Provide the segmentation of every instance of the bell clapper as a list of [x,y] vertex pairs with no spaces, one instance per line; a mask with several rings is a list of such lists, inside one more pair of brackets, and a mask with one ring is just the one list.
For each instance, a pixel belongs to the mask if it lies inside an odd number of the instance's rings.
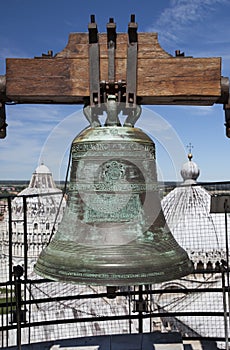
[[118,287],[116,286],[108,286],[106,287],[107,291],[107,298],[110,299],[115,299],[117,295],[116,294],[117,289],[118,291]]

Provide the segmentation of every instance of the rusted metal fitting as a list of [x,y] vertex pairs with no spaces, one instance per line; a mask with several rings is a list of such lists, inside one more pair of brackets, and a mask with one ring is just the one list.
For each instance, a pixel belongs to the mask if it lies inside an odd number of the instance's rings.
[[221,77],[221,95],[217,102],[218,103],[225,104],[229,104],[229,97],[230,85],[229,78],[227,77]]
[[4,75],[0,75],[0,95],[4,95],[6,90],[6,76]]
[[229,79],[225,77],[222,77],[221,80],[221,98],[223,101],[223,106],[225,113],[225,119],[226,135],[229,139],[230,137],[230,86]]

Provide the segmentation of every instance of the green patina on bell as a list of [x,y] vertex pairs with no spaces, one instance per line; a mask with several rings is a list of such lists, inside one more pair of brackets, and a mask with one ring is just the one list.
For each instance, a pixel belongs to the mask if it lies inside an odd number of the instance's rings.
[[192,264],[184,250],[178,244],[169,230],[162,212],[158,190],[155,157],[155,144],[141,129],[133,127],[133,120],[137,115],[127,119],[124,126],[120,125],[117,115],[112,108],[113,114],[108,114],[105,126],[100,126],[98,119],[90,120],[92,127],[81,132],[74,140],[72,146],[72,163],[67,205],[61,224],[50,243],[41,253],[35,267],[36,272],[40,275],[55,280],[77,283],[103,285],[127,285],[156,283],[179,278],[192,272]]

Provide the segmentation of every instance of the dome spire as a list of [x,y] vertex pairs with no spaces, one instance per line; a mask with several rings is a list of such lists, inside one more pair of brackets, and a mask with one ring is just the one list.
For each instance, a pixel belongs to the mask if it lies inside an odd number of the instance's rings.
[[185,146],[187,147],[189,151],[188,156],[189,161],[191,161],[193,157],[192,152],[193,145],[192,145],[190,141],[189,145]]
[[189,161],[183,164],[181,171],[181,175],[185,183],[196,183],[196,181],[200,173],[200,171],[196,163],[192,161],[193,156],[192,153],[192,149],[193,147],[191,143],[189,143],[189,145],[187,147],[189,151],[188,156]]

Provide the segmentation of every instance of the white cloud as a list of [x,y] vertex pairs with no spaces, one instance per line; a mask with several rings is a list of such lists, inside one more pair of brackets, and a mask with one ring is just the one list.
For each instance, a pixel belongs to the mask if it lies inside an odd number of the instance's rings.
[[[7,106],[7,123],[9,124],[7,128],[7,137],[0,141],[0,154],[1,170],[0,175],[1,179],[29,179],[32,173],[38,164],[41,151],[49,135],[56,126],[71,112],[75,109],[79,109],[79,107],[74,106],[42,105],[16,105],[16,106]],[[73,124],[71,129],[77,133],[78,126],[76,121],[76,128],[75,130]],[[61,147],[63,139],[60,137],[58,141]]]
[[[165,8],[156,21],[147,31],[155,31],[159,33],[159,36],[162,43],[172,44],[172,42],[177,44],[181,43],[185,41],[190,31],[191,31],[195,37],[195,30],[194,25],[202,24],[203,27],[209,19],[213,20],[212,16],[215,12],[218,5],[224,6],[229,4],[228,0],[172,0],[169,7]],[[208,32],[209,37],[211,32]],[[201,33],[196,33],[199,35]]]

